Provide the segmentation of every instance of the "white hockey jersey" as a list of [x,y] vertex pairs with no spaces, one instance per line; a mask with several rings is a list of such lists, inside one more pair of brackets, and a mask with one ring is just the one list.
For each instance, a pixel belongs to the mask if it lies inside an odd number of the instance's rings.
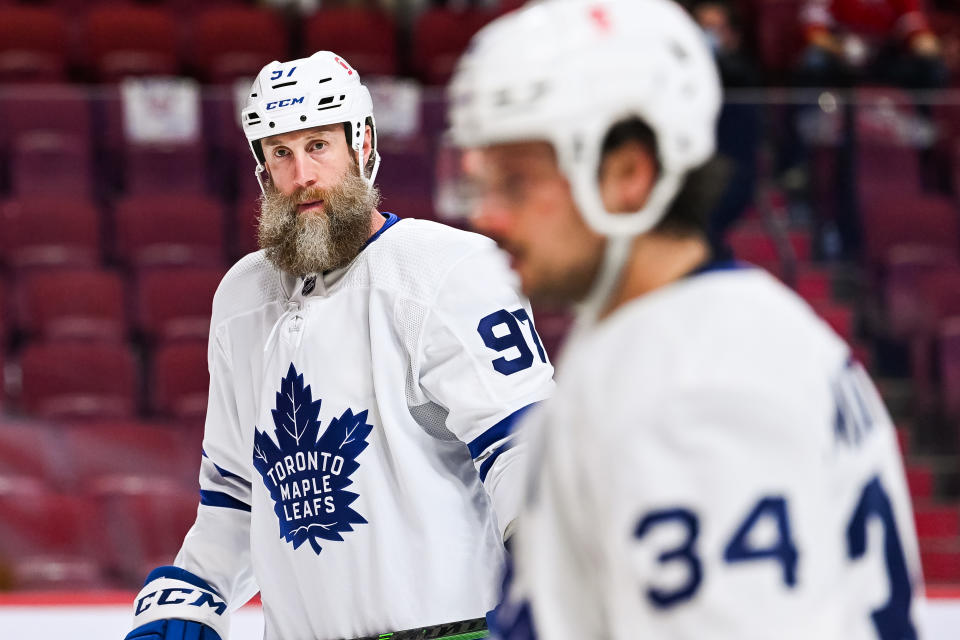
[[268,640],[335,640],[484,616],[497,602],[496,584],[504,556],[501,536],[520,508],[525,474],[523,448],[511,447],[513,423],[525,408],[552,393],[552,368],[540,344],[530,312],[501,253],[489,239],[427,221],[401,220],[389,213],[385,224],[349,266],[315,279],[293,279],[272,266],[261,252],[247,256],[229,271],[215,295],[209,345],[210,389],[201,472],[201,507],[174,564],[208,581],[234,610],[260,590]]
[[721,263],[629,303],[571,345],[559,367],[555,397],[531,414],[523,432],[536,438],[540,455],[529,501],[513,536],[514,562],[505,604],[498,612],[498,637],[507,639],[808,640],[902,640],[918,638],[915,613],[923,595],[918,550],[909,497],[892,424],[872,384],[847,347],[803,301],[762,270]]

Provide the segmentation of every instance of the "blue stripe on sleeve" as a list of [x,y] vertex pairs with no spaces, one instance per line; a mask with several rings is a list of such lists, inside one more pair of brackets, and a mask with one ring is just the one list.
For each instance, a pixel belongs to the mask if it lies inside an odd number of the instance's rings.
[[223,492],[202,490],[200,492],[201,499],[200,501],[202,505],[229,508],[250,512],[251,507],[245,503]]
[[468,444],[469,452],[474,460],[483,453],[487,448],[506,437],[510,434],[517,420],[527,411],[538,403],[533,403],[516,411],[491,427]]
[[[221,467],[215,463],[211,460],[215,468],[218,472],[224,479],[228,479],[235,478],[244,481],[240,476]],[[202,456],[208,459],[210,459],[207,453],[202,449]]]
[[506,451],[511,448],[511,443],[508,442],[497,449],[481,464],[479,471],[479,475],[481,482],[484,482],[491,468],[499,456]]

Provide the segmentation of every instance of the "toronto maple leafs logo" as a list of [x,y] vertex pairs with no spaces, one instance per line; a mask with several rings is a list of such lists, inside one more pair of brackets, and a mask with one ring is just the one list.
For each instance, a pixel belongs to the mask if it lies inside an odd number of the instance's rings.
[[260,474],[274,502],[274,510],[279,520],[280,535],[296,549],[307,541],[318,555],[321,551],[319,540],[343,541],[342,533],[353,530],[352,524],[366,524],[367,520],[349,506],[360,496],[345,489],[352,483],[350,477],[359,467],[356,457],[368,446],[366,439],[373,427],[366,423],[367,410],[355,415],[349,408],[337,419],[333,419],[321,435],[319,417],[321,399],[313,400],[310,386],[304,386],[304,378],[292,363],[276,395],[276,407],[272,412],[278,446],[265,431],[256,430],[254,442],[254,466]]

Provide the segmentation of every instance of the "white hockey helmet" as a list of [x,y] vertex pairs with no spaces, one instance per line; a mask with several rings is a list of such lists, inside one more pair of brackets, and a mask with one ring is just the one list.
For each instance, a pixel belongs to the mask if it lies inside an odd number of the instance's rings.
[[[330,51],[318,51],[309,57],[284,62],[274,61],[266,65],[254,80],[241,116],[241,124],[257,163],[256,173],[261,189],[265,188],[263,176],[265,162],[260,141],[266,137],[327,124],[346,123],[350,146],[356,154],[361,176],[372,186],[380,163],[372,101],[369,91],[360,81],[359,74],[341,57]],[[362,152],[366,124],[371,126],[371,157],[365,167]]]
[[[714,60],[701,31],[681,7],[673,0],[545,0],[532,3],[489,24],[475,36],[469,49],[460,60],[449,89],[451,132],[454,145],[474,148],[500,143],[541,140],[551,143],[585,221],[595,232],[610,237],[628,238],[649,231],[662,219],[681,186],[687,172],[707,161],[715,152],[715,126],[721,104],[720,81]],[[611,214],[604,209],[597,181],[603,141],[613,124],[635,116],[653,129],[661,172],[645,207],[630,214]]]

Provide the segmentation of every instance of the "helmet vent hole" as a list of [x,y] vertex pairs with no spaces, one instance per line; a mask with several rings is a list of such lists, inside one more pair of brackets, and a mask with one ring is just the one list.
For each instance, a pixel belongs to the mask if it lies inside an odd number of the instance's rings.
[[275,122],[271,122],[273,121],[269,122],[269,126],[270,128],[274,128],[275,126]]
[[306,115],[301,115],[300,117],[300,121],[303,122],[305,122],[307,119]]
[[328,77],[326,78],[320,79],[318,82],[318,84],[322,84],[326,82],[328,82],[332,80],[332,77]]
[[296,80],[288,82],[282,83],[280,83],[272,86],[273,89],[277,89],[285,87],[292,86],[297,84]]
[[329,104],[334,100],[333,96],[328,96],[323,98],[318,102],[318,106]]
[[253,93],[252,92],[251,97],[254,98],[258,97],[258,94],[257,93]]

